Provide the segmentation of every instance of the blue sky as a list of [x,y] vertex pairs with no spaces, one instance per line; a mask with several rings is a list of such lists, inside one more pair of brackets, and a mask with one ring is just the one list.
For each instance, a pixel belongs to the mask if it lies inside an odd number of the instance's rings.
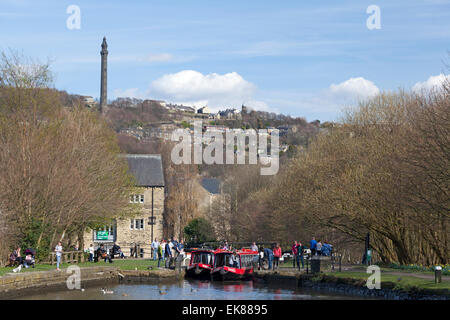
[[[425,86],[442,78],[440,74],[445,72],[444,61],[449,62],[450,38],[450,0],[384,1],[347,0],[295,1],[197,1],[80,1],[0,0],[0,50],[12,48],[44,61],[51,57],[56,87],[74,93],[98,97],[100,84],[100,46],[103,36],[107,36],[109,55],[108,97],[131,96],[197,105],[208,104],[214,109],[221,107],[239,107],[243,103],[258,109],[305,117],[309,120],[336,120],[342,108],[380,91]],[[381,29],[369,30],[365,24],[369,16],[366,12],[368,5],[378,5],[381,11]],[[78,5],[81,11],[81,29],[69,30],[65,24],[70,15],[66,11],[69,5]]]

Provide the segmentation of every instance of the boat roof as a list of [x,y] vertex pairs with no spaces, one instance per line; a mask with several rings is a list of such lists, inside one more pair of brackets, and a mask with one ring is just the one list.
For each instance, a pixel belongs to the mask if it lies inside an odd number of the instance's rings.
[[214,251],[214,254],[223,254],[227,253],[232,254],[233,252],[229,250],[218,249]]
[[191,254],[196,253],[213,253],[214,251],[210,249],[193,249],[191,252]]
[[256,251],[254,251],[250,249],[246,249],[244,248],[236,251],[232,251],[228,250],[218,249],[215,251],[214,250],[214,254],[224,254],[226,253],[231,254],[235,253],[239,255],[255,255],[260,254]]

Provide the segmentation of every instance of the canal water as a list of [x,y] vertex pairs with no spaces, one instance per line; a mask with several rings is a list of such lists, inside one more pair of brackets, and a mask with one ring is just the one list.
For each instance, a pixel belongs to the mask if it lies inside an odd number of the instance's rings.
[[241,282],[215,282],[195,280],[182,280],[182,281],[162,283],[128,284],[110,284],[106,289],[113,293],[108,293],[104,294],[101,287],[93,287],[82,290],[76,290],[52,291],[35,295],[22,297],[19,299],[44,300],[65,300],[67,299],[76,300],[80,299],[85,300],[124,300],[128,299],[141,300],[157,300],[161,299],[168,300],[277,300],[303,300],[344,299],[363,299],[365,298],[319,292],[300,288],[271,285],[251,281]]

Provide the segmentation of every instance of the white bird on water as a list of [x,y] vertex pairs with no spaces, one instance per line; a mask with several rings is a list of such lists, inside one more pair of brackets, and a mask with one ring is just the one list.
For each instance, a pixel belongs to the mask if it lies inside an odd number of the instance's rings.
[[114,291],[106,289],[107,288],[102,288],[101,290],[103,294],[113,294],[114,292]]

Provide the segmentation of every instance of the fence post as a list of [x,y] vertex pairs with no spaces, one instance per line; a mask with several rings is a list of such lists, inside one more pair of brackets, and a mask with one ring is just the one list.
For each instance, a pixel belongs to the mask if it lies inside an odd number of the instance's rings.
[[335,261],[335,255],[332,254],[331,257],[331,261],[332,271],[334,271],[335,267],[334,269]]

